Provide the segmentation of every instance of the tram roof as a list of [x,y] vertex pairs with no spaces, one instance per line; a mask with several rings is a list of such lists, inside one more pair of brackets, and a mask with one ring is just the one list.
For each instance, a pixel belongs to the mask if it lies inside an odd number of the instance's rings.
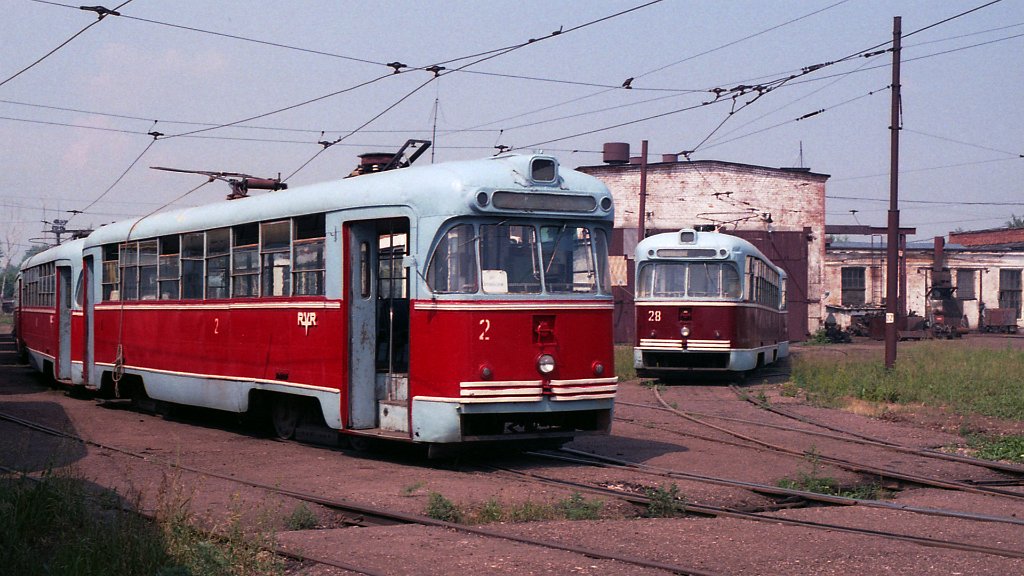
[[64,260],[68,260],[74,263],[80,263],[82,259],[82,250],[85,242],[85,238],[79,238],[48,248],[48,249],[36,254],[22,262],[20,268],[25,269],[42,264]]
[[[228,201],[158,213],[154,215],[117,222],[98,229],[85,240],[88,247],[123,241],[129,237],[135,239],[152,238],[170,234],[218,228],[253,222],[340,210],[381,206],[411,206],[420,217],[469,213],[477,193],[482,190],[509,190],[515,192],[569,192],[612,199],[607,187],[596,178],[571,169],[559,168],[554,184],[535,183],[527,178],[534,158],[554,158],[541,154],[507,154],[491,158],[410,167],[320,183]],[[611,211],[592,214],[602,219],[611,219]]]
[[[637,244],[636,251],[637,261],[658,258],[648,256],[648,251],[666,248],[681,248],[714,249],[716,252],[721,249],[727,250],[730,255],[737,252],[746,255],[756,256],[774,265],[758,248],[745,239],[725,233],[684,229],[677,231],[657,234],[644,239]],[[691,242],[682,240],[683,233],[693,233],[695,239]]]

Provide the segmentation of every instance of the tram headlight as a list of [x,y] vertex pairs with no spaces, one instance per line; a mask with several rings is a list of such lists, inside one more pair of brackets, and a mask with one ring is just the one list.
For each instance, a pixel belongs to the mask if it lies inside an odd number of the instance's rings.
[[683,338],[688,337],[691,333],[690,327],[688,326],[683,326],[681,329],[681,334]]
[[480,375],[481,379],[486,381],[491,379],[493,376],[493,369],[489,364],[485,364],[480,367]]
[[593,363],[592,367],[593,373],[597,376],[603,376],[605,369],[604,364],[598,361]]
[[550,374],[554,371],[556,366],[554,357],[549,354],[543,354],[537,358],[537,367],[539,372],[546,375]]

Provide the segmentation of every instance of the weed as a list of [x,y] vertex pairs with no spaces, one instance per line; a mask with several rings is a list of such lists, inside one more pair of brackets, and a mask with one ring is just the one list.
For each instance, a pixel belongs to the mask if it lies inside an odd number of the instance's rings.
[[307,530],[315,528],[318,524],[319,520],[315,513],[304,503],[300,503],[293,511],[285,523],[286,529],[291,530]]
[[968,445],[975,450],[977,457],[990,460],[1017,462],[1024,462],[1024,436],[1018,435],[1013,435],[997,437],[990,437],[973,435],[968,438]]
[[598,519],[603,506],[603,502],[599,500],[588,500],[582,496],[579,492],[573,492],[569,497],[560,501],[557,506],[567,520],[591,520]]
[[557,517],[556,510],[551,505],[528,501],[514,505],[508,510],[506,516],[508,521],[517,523],[550,520]]
[[889,493],[877,483],[859,485],[846,489],[842,488],[836,479],[821,475],[820,453],[813,447],[807,453],[806,460],[810,469],[798,472],[796,479],[786,478],[781,479],[776,483],[779,487],[793,490],[858,499],[874,500],[886,498]]
[[652,518],[665,518],[674,517],[680,515],[684,512],[685,500],[680,496],[678,486],[674,483],[668,487],[660,486],[656,488],[646,489],[645,493],[649,500],[648,506],[645,516]]
[[463,517],[463,513],[453,502],[437,492],[430,492],[425,514],[429,517],[437,520],[454,523],[458,523],[462,521]]
[[768,398],[764,390],[762,389],[757,392],[756,399],[760,404],[764,405],[768,404]]
[[781,388],[780,393],[783,397],[790,397],[790,398],[798,396],[800,388],[797,384],[791,381],[788,381],[783,384]]
[[485,503],[477,513],[475,519],[475,523],[484,523],[499,522],[503,520],[504,516],[504,512],[500,503],[496,500],[492,498]]
[[426,484],[422,481],[418,481],[405,487],[402,490],[402,495],[406,497],[411,497]]

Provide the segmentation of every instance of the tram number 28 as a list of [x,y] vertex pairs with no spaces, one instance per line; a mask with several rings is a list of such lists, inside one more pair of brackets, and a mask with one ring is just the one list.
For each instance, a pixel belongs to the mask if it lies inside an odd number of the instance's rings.
[[648,313],[648,322],[661,322],[661,310],[649,310]]

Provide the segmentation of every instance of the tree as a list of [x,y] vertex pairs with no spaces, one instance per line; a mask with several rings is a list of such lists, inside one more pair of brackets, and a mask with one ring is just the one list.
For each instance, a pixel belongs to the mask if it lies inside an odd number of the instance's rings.
[[1014,215],[1016,214],[1011,214],[1011,218],[1006,223],[1006,227],[1016,229],[1024,228],[1024,215],[1020,216]]

